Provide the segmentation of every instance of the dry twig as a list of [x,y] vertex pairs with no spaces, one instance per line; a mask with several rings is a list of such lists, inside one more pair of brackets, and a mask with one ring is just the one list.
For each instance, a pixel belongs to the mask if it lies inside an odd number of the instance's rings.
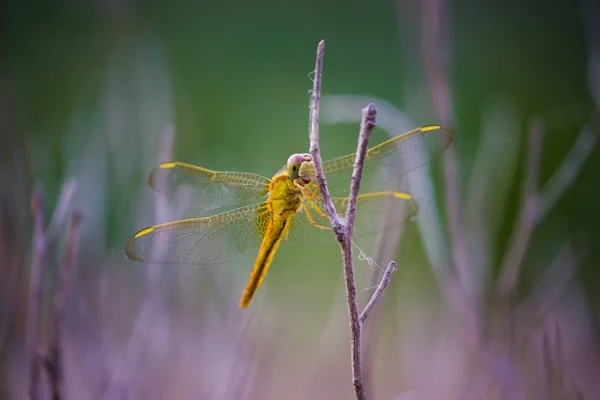
[[351,181],[349,197],[346,212],[346,220],[343,224],[338,216],[330,196],[322,166],[319,147],[319,106],[322,76],[322,66],[324,50],[324,40],[318,44],[311,104],[310,123],[310,152],[314,160],[320,193],[332,227],[342,251],[350,328],[352,369],[353,383],[357,399],[362,400],[367,398],[364,386],[361,358],[361,341],[362,325],[376,301],[380,298],[383,291],[388,286],[394,263],[389,265],[389,274],[384,274],[384,278],[375,292],[363,314],[359,314],[353,263],[353,250],[352,246],[357,204],[363,168],[370,136],[375,124],[377,111],[374,105],[370,104],[362,110],[361,124],[357,150]]
[[[319,129],[318,125],[319,107],[322,73],[322,66],[324,50],[324,40],[318,44],[316,60],[314,82],[311,105],[310,122],[310,152],[315,164],[320,193],[337,240],[342,250],[343,256],[344,270],[351,335],[351,351],[353,383],[357,398],[361,400],[366,399],[363,380],[360,350],[361,326],[359,318],[352,258],[352,243],[345,238],[348,231],[339,219],[331,198],[322,166],[319,147]],[[355,164],[352,183],[351,193],[356,190],[354,180],[357,168]],[[354,217],[347,214],[348,224]],[[354,199],[354,213],[355,211],[356,199]],[[351,204],[349,198],[348,211]],[[363,169],[361,164],[359,169]],[[352,230],[354,225],[352,221]]]

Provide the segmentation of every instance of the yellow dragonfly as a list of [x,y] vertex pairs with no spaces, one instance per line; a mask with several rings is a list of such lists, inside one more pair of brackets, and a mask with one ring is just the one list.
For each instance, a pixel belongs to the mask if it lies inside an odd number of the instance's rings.
[[[319,246],[334,239],[321,199],[313,160],[310,154],[295,154],[290,156],[285,166],[270,179],[253,173],[215,171],[180,162],[166,162],[158,165],[149,176],[149,186],[169,199],[187,208],[205,210],[235,208],[208,216],[179,220],[142,229],[131,238],[126,247],[126,256],[132,260],[162,264],[186,264],[207,265],[224,263],[253,252],[257,255],[249,280],[241,298],[240,307],[246,308],[261,285],[282,240],[303,246]],[[357,215],[367,219],[368,225],[378,230],[405,222],[417,212],[417,204],[409,194],[395,191],[395,186],[403,175],[427,163],[431,158],[440,153],[452,143],[452,133],[441,126],[431,125],[415,129],[368,149],[365,160],[361,190],[371,190],[358,196]],[[355,153],[323,162],[323,168],[332,196],[337,211],[346,205]],[[384,204],[403,208],[401,221],[382,215]],[[373,218],[381,218],[380,224],[373,223]],[[357,227],[357,236],[362,233]]]

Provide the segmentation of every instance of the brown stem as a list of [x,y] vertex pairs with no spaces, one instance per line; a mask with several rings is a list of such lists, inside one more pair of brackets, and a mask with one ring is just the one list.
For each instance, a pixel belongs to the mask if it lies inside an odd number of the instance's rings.
[[324,49],[324,40],[318,44],[317,52],[310,118],[310,150],[315,166],[317,178],[320,186],[320,193],[332,227],[342,251],[351,337],[351,351],[353,383],[357,399],[362,400],[367,399],[364,387],[361,360],[361,335],[362,327],[359,315],[353,265],[352,252],[353,233],[356,214],[356,208],[360,186],[360,181],[370,135],[375,125],[376,109],[373,104],[369,104],[362,112],[361,126],[356,157],[351,182],[350,195],[346,212],[346,223],[342,224],[337,214],[330,195],[322,166],[319,147],[319,131],[318,122],[322,75],[322,64]]

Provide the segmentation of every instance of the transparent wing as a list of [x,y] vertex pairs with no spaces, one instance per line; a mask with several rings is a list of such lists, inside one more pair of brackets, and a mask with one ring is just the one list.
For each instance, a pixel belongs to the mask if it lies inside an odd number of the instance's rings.
[[[453,138],[452,133],[444,127],[431,125],[418,128],[398,136],[367,150],[361,183],[361,191],[376,191],[389,190],[391,185],[399,181],[400,177],[413,170],[427,163],[430,159],[444,151],[452,142]],[[348,194],[353,166],[355,159],[355,153],[323,162],[324,171],[332,196],[344,196]]]
[[[217,264],[236,259],[249,253],[257,253],[266,231],[270,216],[266,203],[242,207],[209,217],[182,220],[158,225],[141,230],[130,239],[126,247],[126,254],[128,258],[139,261],[162,264],[189,264],[204,265]],[[398,192],[380,192],[360,195],[357,207],[357,216],[354,239],[376,235],[403,224],[417,213],[417,205],[410,195]],[[293,218],[290,234],[287,241],[291,244],[304,247],[331,245],[337,243],[321,202],[313,202],[318,211],[306,202]],[[334,198],[334,204],[343,219],[347,198]],[[392,214],[384,214],[381,210],[394,209]]]
[[[355,226],[354,238],[373,237],[378,234],[399,226],[415,216],[418,210],[417,204],[411,196],[405,193],[397,192],[380,192],[359,195],[357,206],[357,214]],[[288,240],[293,245],[305,247],[330,245],[336,243],[335,235],[330,228],[329,220],[305,202],[299,212],[294,216]],[[348,198],[333,198],[334,205],[340,217],[344,218]],[[314,202],[314,204],[324,216],[325,210],[322,202]],[[383,210],[394,210],[386,214]]]
[[164,195],[170,203],[182,208],[193,208],[203,210],[208,210],[221,208],[261,199],[266,196],[270,180],[260,175],[242,172],[226,172],[209,170],[201,167],[179,162],[167,162],[158,165],[150,174],[149,183],[152,189]]
[[183,263],[204,265],[221,263],[238,258],[250,252],[257,252],[265,234],[269,218],[269,213],[266,203],[257,204],[243,207],[209,217],[183,220],[158,225],[141,230],[130,239],[126,248],[126,254],[128,258],[139,261],[163,264]]

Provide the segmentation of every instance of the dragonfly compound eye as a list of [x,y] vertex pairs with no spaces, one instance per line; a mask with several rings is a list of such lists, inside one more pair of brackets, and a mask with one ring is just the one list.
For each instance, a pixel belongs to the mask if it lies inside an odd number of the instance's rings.
[[298,172],[302,163],[305,162],[304,159],[304,155],[302,154],[295,154],[291,156],[290,156],[287,162],[287,172],[289,176],[293,179],[296,179],[298,176]]

